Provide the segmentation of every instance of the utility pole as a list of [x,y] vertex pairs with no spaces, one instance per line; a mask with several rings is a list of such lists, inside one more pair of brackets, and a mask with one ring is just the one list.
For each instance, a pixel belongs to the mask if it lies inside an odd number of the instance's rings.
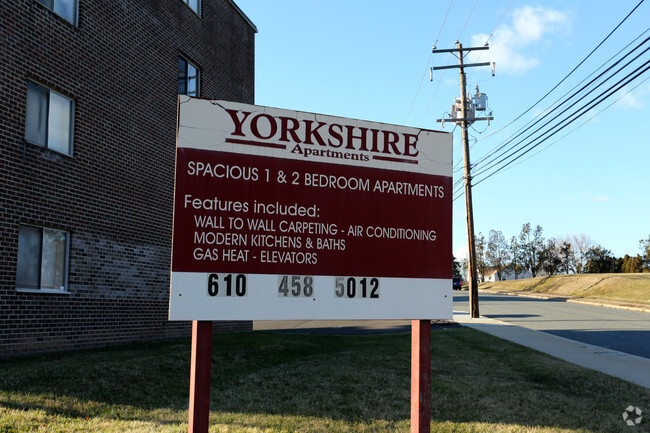
[[492,66],[492,72],[494,76],[494,63],[489,62],[465,64],[463,60],[465,52],[489,49],[489,46],[464,48],[457,40],[455,49],[446,49],[438,50],[434,47],[432,53],[454,53],[459,59],[459,66],[445,66],[433,67],[432,70],[459,68],[461,98],[456,98],[456,103],[452,108],[451,118],[437,120],[444,126],[445,119],[461,126],[461,133],[463,150],[466,207],[469,256],[469,293],[471,318],[476,318],[480,317],[479,311],[475,240],[471,184],[471,169],[469,149],[469,141],[467,129],[475,120],[488,120],[488,126],[492,117],[475,118],[475,110],[480,111],[485,110],[486,95],[479,93],[477,85],[475,97],[468,101],[468,95],[466,89],[466,79],[464,67]]

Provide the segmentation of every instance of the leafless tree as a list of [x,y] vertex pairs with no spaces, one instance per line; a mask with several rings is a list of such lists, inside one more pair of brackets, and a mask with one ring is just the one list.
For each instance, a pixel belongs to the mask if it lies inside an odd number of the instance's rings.
[[571,245],[571,249],[573,253],[573,268],[577,274],[584,273],[587,260],[586,254],[589,250],[596,246],[596,242],[586,234],[582,233],[580,234],[571,234],[564,237],[563,242],[567,242]]
[[496,271],[498,281],[501,281],[503,272],[510,260],[510,253],[508,244],[502,232],[500,231],[490,230],[488,235],[487,248],[485,255],[487,264]]

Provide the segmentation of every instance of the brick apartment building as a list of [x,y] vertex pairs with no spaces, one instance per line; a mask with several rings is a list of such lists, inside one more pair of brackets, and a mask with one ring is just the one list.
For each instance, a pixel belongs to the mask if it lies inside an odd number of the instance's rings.
[[[177,93],[254,104],[254,40],[256,28],[232,0],[2,0],[0,8],[0,357],[100,346],[190,334],[190,323],[167,321],[169,286]],[[218,322],[222,330],[250,328],[251,322]]]

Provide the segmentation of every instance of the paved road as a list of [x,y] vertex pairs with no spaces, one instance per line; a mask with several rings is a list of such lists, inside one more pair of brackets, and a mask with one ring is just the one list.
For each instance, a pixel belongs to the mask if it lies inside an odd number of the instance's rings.
[[[481,315],[520,326],[545,332],[588,344],[616,350],[650,359],[650,313],[639,312],[565,302],[556,300],[545,300],[515,296],[498,295],[481,292],[479,296],[479,311]],[[469,308],[468,303],[468,292],[454,292],[454,310],[467,312]]]

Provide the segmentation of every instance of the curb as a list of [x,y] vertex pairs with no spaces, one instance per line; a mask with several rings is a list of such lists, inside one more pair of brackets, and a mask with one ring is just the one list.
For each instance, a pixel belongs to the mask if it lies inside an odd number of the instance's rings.
[[577,298],[567,298],[566,302],[582,304],[598,306],[618,309],[634,311],[641,312],[650,313],[650,307],[641,306],[636,304],[611,304],[606,302],[593,300],[585,300]]
[[481,292],[501,295],[516,296],[547,300],[555,300],[567,302],[611,308],[641,312],[650,313],[650,306],[635,304],[620,304],[599,300],[585,299],[569,297],[560,295],[544,294],[532,293],[516,292],[499,290],[495,291],[485,290],[478,290]]

